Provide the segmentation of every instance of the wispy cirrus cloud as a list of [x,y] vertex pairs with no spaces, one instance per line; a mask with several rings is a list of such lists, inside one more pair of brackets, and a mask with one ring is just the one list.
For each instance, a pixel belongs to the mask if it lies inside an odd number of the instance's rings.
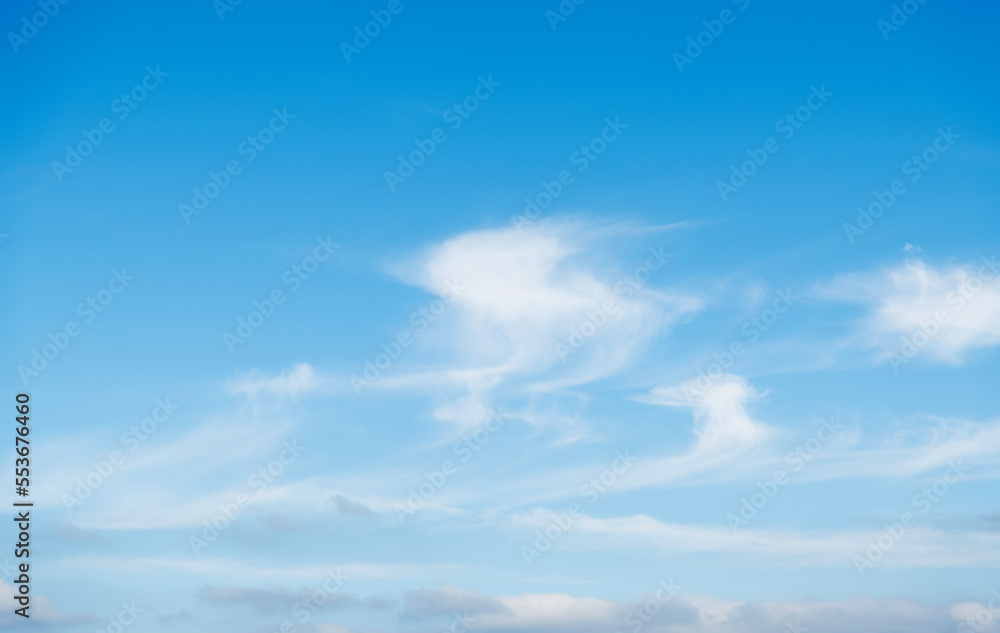
[[343,387],[343,383],[331,377],[319,375],[309,363],[296,363],[291,369],[275,375],[266,376],[255,370],[230,378],[227,382],[227,388],[232,393],[241,394],[251,399],[255,399],[261,396],[269,396],[277,398],[292,398],[310,394],[328,394],[336,392],[338,385]]
[[[633,362],[651,340],[703,305],[700,297],[668,288],[669,275],[663,271],[656,283],[624,285],[622,274],[609,273],[608,251],[600,242],[620,232],[620,227],[595,227],[576,220],[536,222],[525,230],[497,229],[466,233],[429,247],[397,273],[402,280],[437,294],[455,278],[465,287],[448,316],[447,336],[440,339],[443,356],[426,377],[435,382],[450,378],[467,392],[450,405],[437,408],[438,418],[463,426],[482,414],[482,404],[501,383],[527,393],[573,388],[614,374]],[[665,266],[665,258],[642,247],[638,252],[656,271]],[[400,380],[418,383],[414,376]],[[620,261],[627,261],[627,255],[619,254]]]
[[[671,554],[721,553],[743,562],[786,568],[835,567],[852,568],[852,558],[885,534],[885,530],[851,529],[817,529],[803,530],[787,527],[730,529],[724,526],[672,523],[644,515],[637,515],[603,518],[583,514],[575,518],[559,544],[561,548],[580,551],[619,550],[633,549]],[[1000,534],[990,531],[964,531],[959,533],[926,527],[917,526],[905,530],[905,535],[893,545],[891,554],[878,563],[882,566],[898,568],[1000,568]],[[506,518],[510,527],[520,530],[541,529],[553,524],[556,514],[551,511],[537,508],[527,512],[513,513]]]

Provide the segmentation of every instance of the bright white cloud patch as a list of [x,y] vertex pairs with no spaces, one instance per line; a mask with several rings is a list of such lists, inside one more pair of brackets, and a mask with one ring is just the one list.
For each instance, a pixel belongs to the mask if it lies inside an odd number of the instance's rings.
[[653,388],[649,394],[636,398],[646,403],[668,406],[692,407],[695,421],[694,432],[699,437],[699,450],[709,450],[737,445],[752,446],[767,434],[767,427],[751,419],[746,409],[746,404],[761,395],[740,376],[726,374],[711,378],[697,378],[675,386]]
[[[444,297],[449,287],[461,290],[447,295],[454,300],[447,338],[438,339],[452,353],[450,378],[466,387],[470,397],[438,409],[439,418],[460,423],[464,416],[481,415],[489,391],[502,381],[520,381],[528,392],[549,391],[583,384],[612,375],[637,358],[645,346],[663,330],[701,307],[701,299],[664,289],[670,279],[666,255],[661,245],[639,247],[631,257],[626,252],[616,262],[622,271],[611,272],[606,253],[598,254],[598,246],[613,233],[570,222],[541,222],[519,232],[513,229],[486,230],[463,234],[430,248],[399,277]],[[436,372],[432,377],[439,381],[442,373]]]
[[994,256],[959,266],[934,266],[918,259],[872,274],[843,276],[819,290],[821,295],[837,300],[865,304],[869,310],[861,323],[860,337],[865,344],[884,350],[884,355],[895,367],[920,354],[936,361],[959,364],[971,350],[1000,345],[1000,266]]
[[[539,370],[583,351],[602,360],[607,373],[625,362],[635,345],[660,331],[661,327],[700,307],[699,299],[653,291],[650,285],[628,283],[622,278],[608,277],[606,266],[590,250],[602,235],[571,224],[541,223],[521,233],[512,229],[481,231],[458,236],[428,250],[414,282],[438,294],[454,279],[465,286],[457,301],[462,314],[462,329],[475,345],[473,359],[516,371]],[[665,265],[665,259],[640,249],[640,256],[648,262],[649,278]],[[560,352],[559,343],[571,349]],[[580,333],[582,340],[572,335],[574,330]]]

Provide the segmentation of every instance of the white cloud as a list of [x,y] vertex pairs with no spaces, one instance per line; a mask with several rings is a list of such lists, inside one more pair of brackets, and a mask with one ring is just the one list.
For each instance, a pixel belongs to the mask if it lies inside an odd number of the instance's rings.
[[[148,529],[193,526],[216,514],[220,503],[231,503],[236,494],[250,491],[245,480],[259,468],[265,467],[283,451],[293,423],[273,415],[261,416],[255,411],[245,410],[232,416],[211,418],[192,428],[173,429],[174,419],[169,419],[140,442],[126,444],[119,440],[103,446],[93,440],[69,438],[46,445],[45,450],[53,459],[53,465],[37,483],[44,505],[63,506],[72,511],[67,517],[78,527],[89,529]],[[240,481],[239,487],[227,489],[223,482]],[[219,473],[229,473],[233,478],[209,479]],[[111,463],[112,452],[117,452],[117,465]],[[217,489],[205,481],[219,481]],[[257,498],[262,501],[267,498],[265,493]]]
[[438,577],[466,569],[463,565],[446,563],[421,565],[351,562],[333,562],[305,564],[282,564],[274,565],[242,558],[213,558],[205,556],[197,560],[187,557],[113,557],[88,554],[84,556],[56,560],[53,565],[63,575],[69,576],[68,572],[83,573],[113,573],[128,579],[147,578],[152,574],[162,579],[172,574],[187,579],[194,577],[200,582],[234,584],[254,583],[272,585],[276,583],[295,584],[302,587],[313,587],[317,579],[324,579],[329,572],[341,573],[349,579],[396,579]]
[[[437,418],[463,427],[480,422],[491,393],[502,384],[513,384],[526,393],[553,392],[614,375],[637,357],[648,342],[680,319],[698,310],[703,303],[696,297],[663,289],[669,278],[662,249],[640,252],[640,267],[647,267],[644,284],[626,283],[624,274],[611,274],[596,247],[609,231],[591,228],[575,222],[539,222],[520,232],[510,228],[465,233],[432,247],[406,266],[397,266],[397,277],[434,293],[453,298],[447,325],[435,326],[437,350],[446,350],[448,368],[381,382],[381,387],[449,382],[463,389],[467,394],[437,408]],[[447,287],[462,287],[459,293],[447,293]]]
[[692,478],[697,475],[706,475],[711,481],[737,480],[756,464],[747,457],[753,453],[761,457],[768,447],[768,440],[777,434],[773,428],[752,418],[746,407],[752,401],[763,395],[739,375],[723,374],[712,378],[692,379],[678,385],[654,388],[646,394],[635,396],[633,400],[660,406],[691,408],[693,417],[693,434],[697,438],[689,450],[677,454],[643,457],[615,488],[625,490],[681,482],[693,483]]
[[[637,359],[658,335],[703,306],[700,297],[666,288],[671,278],[663,246],[643,245],[635,254],[610,257],[606,241],[625,232],[620,226],[598,228],[574,221],[542,221],[520,231],[510,228],[469,232],[432,246],[392,271],[401,281],[421,287],[444,300],[447,306],[426,329],[421,329],[409,357],[366,386],[370,389],[436,390],[440,398],[433,410],[434,418],[452,425],[458,434],[484,423],[499,389],[518,395],[566,394],[566,390],[617,374]],[[280,374],[270,376],[254,371],[228,381],[229,390],[255,399],[263,395],[293,397],[313,393],[348,392],[350,377],[318,374],[309,364],[301,363]],[[567,420],[565,416],[538,416],[530,408],[516,416],[524,420]],[[576,419],[566,437],[576,440],[584,436]],[[672,225],[641,232],[645,236],[684,225]],[[612,267],[624,260],[629,266]]]
[[[816,567],[839,567],[855,571],[855,555],[864,558],[870,545],[886,533],[882,530],[797,530],[789,528],[759,528],[743,527],[734,531],[727,527],[669,523],[644,515],[603,518],[583,515],[576,517],[559,544],[562,549],[595,550],[640,549],[682,554],[715,552],[736,556],[771,567],[799,568]],[[886,556],[877,562],[877,567],[898,568],[1000,568],[1000,534],[993,532],[945,531],[919,526],[908,528]],[[557,515],[547,510],[536,509],[530,512],[511,515],[510,522],[517,530],[542,529],[553,524]]]
[[953,604],[949,610],[951,616],[955,621],[960,623],[956,629],[960,633],[993,633],[1000,630],[1000,593],[995,589],[991,591],[993,599],[987,604],[972,601]]
[[[885,478],[902,479],[944,468],[955,461],[968,469],[976,466],[975,477],[992,478],[997,477],[996,456],[1000,454],[1000,423],[993,421],[979,423],[959,420],[938,419],[931,428],[914,420],[906,420],[907,428],[861,446],[848,449],[827,451],[817,457],[814,465],[802,473],[802,480],[826,480],[860,478]],[[859,443],[865,438],[858,436],[853,441]]]
[[[429,610],[427,616],[435,614],[443,618],[455,611],[465,611],[471,621],[473,630],[494,632],[553,633],[606,633],[610,631],[640,631],[646,633],[758,633],[765,631],[803,630],[813,633],[839,633],[846,630],[864,633],[881,633],[888,630],[911,633],[953,633],[956,624],[946,608],[929,606],[906,600],[876,600],[866,597],[839,602],[804,601],[795,603],[731,601],[714,597],[681,593],[671,596],[667,589],[677,589],[666,580],[633,602],[621,602],[556,593],[542,594],[525,594],[493,598],[447,586],[441,589],[442,599],[432,600],[430,591],[421,592],[420,601],[425,604],[438,602],[442,609],[439,613]],[[412,597],[407,595],[407,607]]]
[[751,419],[746,409],[746,403],[762,395],[740,376],[724,374],[713,378],[704,377],[690,380],[675,386],[654,388],[648,394],[634,399],[652,404],[677,407],[692,407],[694,416],[694,432],[699,438],[697,451],[709,451],[736,445],[752,446],[769,434],[766,426]]
[[868,274],[842,276],[818,288],[818,294],[829,299],[862,304],[868,307],[868,313],[859,323],[858,342],[908,359],[920,352],[933,360],[955,364],[961,363],[969,351],[1000,344],[1000,268],[994,257],[959,266],[951,265],[936,267],[920,259],[908,260],[899,266]]
[[281,398],[288,397],[295,397],[311,393],[320,393],[332,391],[334,384],[330,379],[317,375],[312,366],[306,363],[297,363],[292,369],[270,377],[260,375],[258,371],[254,370],[244,375],[240,375],[229,380],[227,385],[230,392],[243,394],[252,399],[256,399],[261,395],[269,395]]

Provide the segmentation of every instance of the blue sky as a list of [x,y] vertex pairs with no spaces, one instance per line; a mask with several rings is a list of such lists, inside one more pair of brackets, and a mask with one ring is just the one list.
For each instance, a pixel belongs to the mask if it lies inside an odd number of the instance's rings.
[[33,618],[25,624],[6,597],[0,625],[14,630],[255,631],[608,631],[686,632],[1000,630],[1000,514],[995,499],[1000,436],[993,377],[1000,366],[1000,251],[995,6],[971,2],[849,2],[818,6],[751,0],[688,3],[516,2],[479,6],[414,1],[280,5],[204,1],[151,5],[5,2],[4,142],[0,147],[0,250],[5,394],[32,396]]

